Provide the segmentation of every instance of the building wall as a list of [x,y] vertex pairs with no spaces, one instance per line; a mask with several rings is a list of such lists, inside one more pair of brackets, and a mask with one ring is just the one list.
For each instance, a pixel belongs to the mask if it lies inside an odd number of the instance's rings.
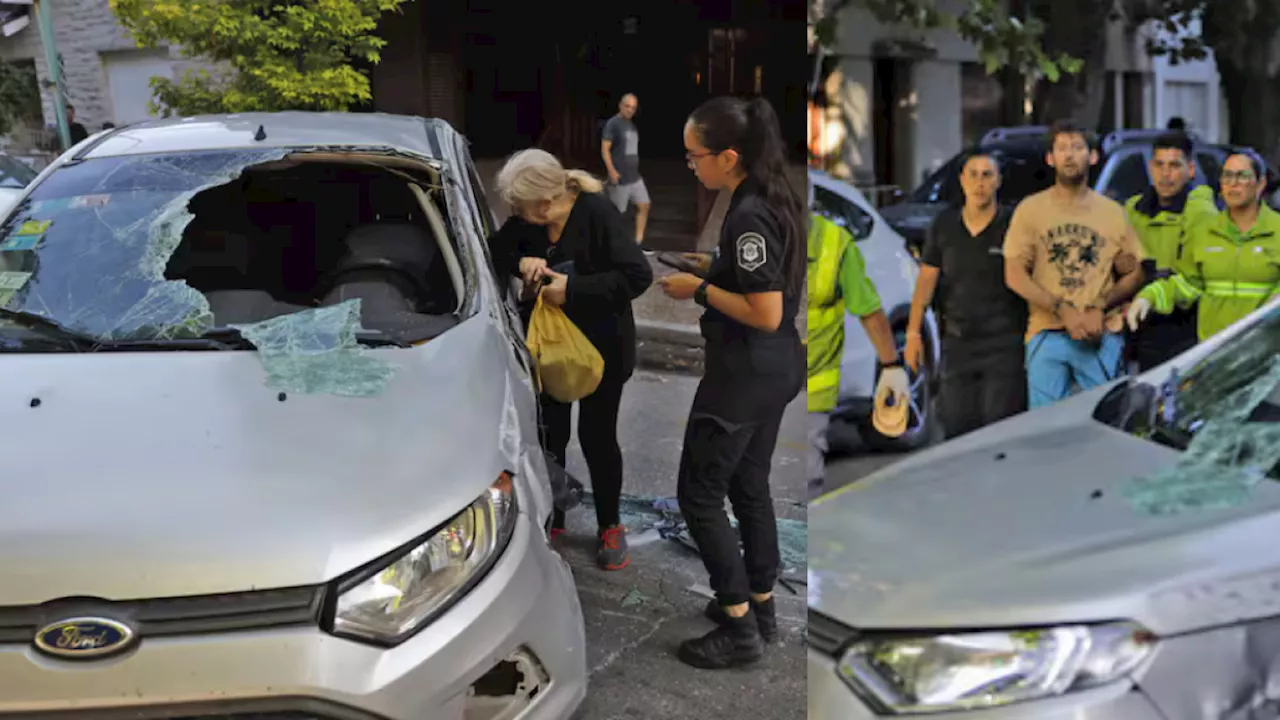
[[[76,107],[78,121],[92,132],[107,122],[120,123],[137,119],[139,95],[148,91],[132,87],[121,87],[122,82],[135,83],[148,81],[138,70],[145,66],[161,71],[166,69],[163,64],[156,64],[155,57],[168,58],[167,76],[173,77],[201,64],[183,59],[172,49],[141,52],[115,19],[107,0],[59,0],[52,4],[55,41],[63,60],[67,100]],[[10,38],[0,39],[0,60],[34,59],[41,85],[46,125],[54,124],[53,93],[43,85],[50,79],[38,28],[34,20],[29,26]],[[112,76],[116,77],[116,86],[111,85]],[[108,64],[117,71],[108,72]],[[117,114],[117,103],[122,106]]]
[[[861,184],[872,184],[886,163],[891,163],[897,183],[911,186],[963,148],[962,76],[964,64],[978,61],[977,49],[954,33],[935,30],[926,32],[881,24],[863,9],[848,7],[838,20],[837,72],[825,90],[840,108],[844,123],[838,134],[848,139],[839,171]],[[1147,28],[1128,36],[1121,22],[1107,27],[1107,69],[1114,72],[1115,86],[1106,90],[1116,94],[1116,125],[1121,126],[1124,74],[1138,73],[1142,78],[1141,126],[1163,126],[1173,115],[1182,115],[1208,141],[1225,141],[1226,125],[1217,70],[1212,58],[1174,65],[1164,58],[1152,58],[1144,51]],[[878,118],[875,104],[876,51],[885,40],[910,41],[931,51],[931,58],[912,62],[906,87],[900,89],[897,107]],[[876,154],[877,134],[885,132],[884,124],[893,123],[892,152]],[[943,9],[960,10],[963,0],[943,0]],[[1188,32],[1199,32],[1194,24]]]

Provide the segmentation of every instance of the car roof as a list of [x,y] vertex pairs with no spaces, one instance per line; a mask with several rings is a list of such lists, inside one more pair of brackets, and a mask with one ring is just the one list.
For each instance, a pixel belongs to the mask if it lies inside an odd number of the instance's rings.
[[[99,134],[75,155],[80,159],[177,152],[233,149],[370,147],[395,149],[435,159],[447,157],[443,150],[458,134],[443,120],[381,113],[293,112],[247,113],[146,120]],[[256,139],[259,127],[263,132],[263,139]]]

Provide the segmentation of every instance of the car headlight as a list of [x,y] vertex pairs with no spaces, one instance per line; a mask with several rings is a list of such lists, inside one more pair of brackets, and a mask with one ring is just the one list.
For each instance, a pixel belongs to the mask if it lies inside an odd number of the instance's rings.
[[1044,698],[1115,681],[1127,675],[1151,653],[1156,637],[1132,623],[1117,623],[1091,626],[1079,625],[1015,631],[994,631],[876,639],[855,643],[841,657],[837,672],[856,690],[894,714],[917,714],[963,710]]
[[334,634],[390,646],[402,642],[422,628],[473,587],[484,575],[505,549],[513,533],[517,517],[516,498],[511,477],[504,472],[479,498],[441,527],[385,560],[370,571],[358,575],[339,585],[331,627]]

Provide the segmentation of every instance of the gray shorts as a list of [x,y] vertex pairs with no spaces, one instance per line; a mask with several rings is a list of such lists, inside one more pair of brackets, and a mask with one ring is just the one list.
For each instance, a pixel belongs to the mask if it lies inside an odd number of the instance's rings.
[[610,184],[606,186],[606,192],[609,198],[621,213],[625,213],[629,204],[641,205],[650,203],[650,198],[643,179],[623,185]]

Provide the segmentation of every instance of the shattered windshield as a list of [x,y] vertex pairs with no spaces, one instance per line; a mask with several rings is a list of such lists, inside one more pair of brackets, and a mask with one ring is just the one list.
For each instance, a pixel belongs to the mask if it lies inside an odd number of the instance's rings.
[[58,169],[39,184],[0,228],[0,308],[43,316],[69,330],[102,340],[198,337],[214,326],[208,299],[183,281],[165,279],[165,268],[193,217],[186,205],[201,190],[233,181],[247,166],[279,159],[285,150],[238,150],[116,157],[87,160]]
[[1252,487],[1266,479],[1280,480],[1280,369],[1280,309],[1274,309],[1251,328],[1228,341],[1182,375],[1174,375],[1165,387],[1154,391],[1149,422],[1139,424],[1133,433],[1183,451],[1177,463],[1131,482],[1126,494],[1135,507],[1150,514],[1169,514],[1188,510],[1235,506],[1245,501]]

